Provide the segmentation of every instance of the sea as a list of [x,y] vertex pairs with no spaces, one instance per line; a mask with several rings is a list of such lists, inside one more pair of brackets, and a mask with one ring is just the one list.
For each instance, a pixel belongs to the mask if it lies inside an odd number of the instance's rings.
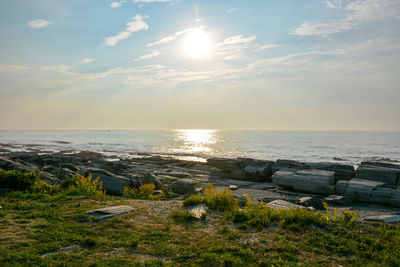
[[0,149],[15,151],[39,151],[43,153],[66,151],[81,151],[86,150],[99,152],[110,158],[125,158],[159,156],[195,161],[205,161],[210,157],[223,157],[228,158],[247,157],[266,160],[289,159],[307,162],[339,162],[357,165],[366,160],[400,162],[400,132],[392,131],[379,132],[375,131],[248,131],[204,130],[103,130],[0,130]]

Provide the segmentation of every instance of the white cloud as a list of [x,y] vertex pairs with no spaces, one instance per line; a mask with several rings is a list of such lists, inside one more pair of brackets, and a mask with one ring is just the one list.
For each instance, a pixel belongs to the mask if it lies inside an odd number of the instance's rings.
[[400,19],[400,1],[396,0],[359,0],[353,1],[334,0],[325,2],[328,8],[338,9],[345,12],[345,17],[340,19],[332,19],[328,21],[315,23],[313,22],[306,21],[291,33],[296,35],[307,36],[314,35],[327,36],[339,32],[353,30],[366,22],[379,20],[390,17]]
[[239,10],[239,8],[234,8],[227,10],[227,13],[231,14]]
[[273,48],[281,46],[277,44],[265,44],[267,45],[262,45],[257,48],[260,50],[264,50]]
[[123,31],[114,36],[107,37],[106,36],[105,41],[108,46],[114,46],[120,42],[118,41],[120,41],[129,37],[132,33],[137,31],[144,30],[146,31],[149,27],[144,21],[145,18],[148,18],[140,15],[135,15],[137,16],[133,17],[133,21],[127,23],[127,28]]
[[147,3],[162,2],[170,2],[173,0],[134,0],[135,3]]
[[153,51],[153,52],[142,56],[135,59],[134,61],[139,61],[147,59],[150,59],[158,56],[159,54],[160,56],[160,52],[156,51]]
[[110,5],[111,8],[120,8],[122,5],[122,3],[120,2],[112,2]]
[[31,28],[35,29],[39,29],[47,27],[51,25],[52,23],[53,22],[41,19],[36,19],[38,20],[33,20],[28,22],[27,25],[28,26]]
[[227,45],[234,45],[246,43],[249,43],[255,40],[256,38],[256,36],[247,37],[243,37],[243,35],[235,35],[237,36],[232,36],[228,38],[226,38],[223,42],[216,45],[216,46]]
[[194,30],[197,29],[202,28],[204,27],[199,27],[197,28],[190,28],[177,32],[174,34],[164,37],[161,39],[157,41],[147,44],[147,48],[148,47],[165,44],[175,40],[179,36]]
[[96,58],[85,58],[81,60],[80,59],[80,63],[85,64],[90,63],[96,60],[94,59]]

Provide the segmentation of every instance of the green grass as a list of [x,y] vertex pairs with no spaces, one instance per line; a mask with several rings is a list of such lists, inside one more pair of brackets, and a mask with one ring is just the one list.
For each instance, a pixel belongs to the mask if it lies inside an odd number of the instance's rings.
[[[53,195],[15,192],[0,195],[0,266],[172,266],[292,266],[297,265],[310,266],[328,266],[332,263],[348,266],[400,266],[400,226],[364,223],[352,217],[336,216],[304,210],[273,210],[261,205],[248,204],[244,209],[225,209],[221,212],[215,211],[209,213],[206,220],[191,220],[189,213],[179,209],[179,203],[172,207],[165,201],[158,202],[141,200],[126,200],[116,197],[101,202],[94,197],[87,199],[77,199],[62,193]],[[86,215],[86,210],[112,205],[132,205],[136,209],[128,214],[101,222]],[[48,254],[73,245],[80,246],[68,253]],[[158,213],[153,208],[158,206]]]

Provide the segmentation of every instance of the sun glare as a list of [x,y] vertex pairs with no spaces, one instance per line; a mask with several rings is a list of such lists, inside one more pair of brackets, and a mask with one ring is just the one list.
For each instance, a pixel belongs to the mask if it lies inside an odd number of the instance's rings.
[[184,41],[184,49],[187,55],[192,58],[199,59],[204,58],[209,54],[211,47],[211,41],[209,35],[202,29],[201,28],[197,28],[188,33]]

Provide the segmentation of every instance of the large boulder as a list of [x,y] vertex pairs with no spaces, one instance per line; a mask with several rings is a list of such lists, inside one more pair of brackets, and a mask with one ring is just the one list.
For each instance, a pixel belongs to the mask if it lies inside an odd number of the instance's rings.
[[272,168],[275,163],[273,161],[259,160],[255,160],[246,165],[243,170],[246,178],[246,180],[255,181],[269,181],[272,175]]
[[80,174],[87,176],[91,173],[93,178],[94,179],[98,177],[100,177],[100,181],[104,182],[103,183],[103,186],[105,189],[107,193],[117,195],[123,195],[123,191],[125,186],[129,183],[129,179],[125,177],[115,175],[105,170],[93,168],[86,168],[80,170]]
[[334,179],[334,183],[338,182],[340,180],[349,180],[355,177],[355,171],[354,166],[328,162],[320,162],[316,163],[306,163],[306,167],[307,166],[313,169],[318,169],[322,170],[333,171],[335,174]]
[[211,166],[222,170],[227,172],[231,172],[233,170],[238,168],[236,159],[218,158],[215,157],[207,159],[207,164]]
[[368,203],[373,191],[374,190],[378,188],[383,186],[384,184],[383,182],[367,180],[359,179],[353,179],[349,181],[347,181],[347,186],[346,184],[344,195],[346,199],[350,199],[351,201]]
[[311,169],[307,170],[291,170],[277,171],[272,177],[273,182],[277,185],[293,189],[293,190],[298,191],[307,192],[316,194],[327,195],[333,194],[335,189],[334,184],[334,173],[330,171],[318,170]]
[[178,180],[171,185],[172,192],[177,193],[183,195],[188,194],[192,194],[196,192],[197,182],[193,180],[189,179],[182,179]]
[[375,162],[362,162],[358,168],[356,172],[356,178],[361,179],[376,181],[384,182],[386,186],[393,187],[397,187],[400,183],[400,165],[393,164],[389,163]]

